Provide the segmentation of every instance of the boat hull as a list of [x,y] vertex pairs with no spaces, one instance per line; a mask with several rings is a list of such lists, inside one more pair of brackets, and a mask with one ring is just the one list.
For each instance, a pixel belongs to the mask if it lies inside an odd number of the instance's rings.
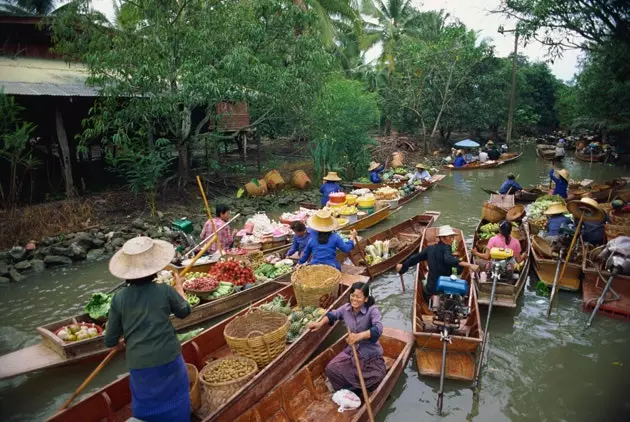
[[605,154],[585,154],[580,151],[575,151],[575,156],[578,160],[586,162],[599,162],[603,160],[605,156]]
[[523,155],[522,151],[521,153],[505,153],[500,155],[499,161],[503,162],[503,164],[509,163],[517,160]]
[[490,169],[498,167],[503,165],[505,163],[502,161],[496,161],[494,162],[487,162],[482,164],[476,165],[471,165],[463,167],[456,167],[452,165],[447,165],[443,166],[443,170],[456,171],[460,171],[479,170]]
[[[557,260],[544,258],[537,254],[535,248],[531,247],[530,249],[530,253],[533,263],[533,267],[540,281],[541,281],[548,286],[553,286],[553,282],[557,265]],[[581,283],[581,265],[574,262],[568,262],[564,275],[558,282],[558,287],[563,290],[572,291],[578,291]]]
[[411,194],[404,197],[399,200],[399,206],[405,205],[423,194],[424,193],[431,189],[439,182],[445,178],[445,175],[434,175],[432,179],[431,183],[414,192]]

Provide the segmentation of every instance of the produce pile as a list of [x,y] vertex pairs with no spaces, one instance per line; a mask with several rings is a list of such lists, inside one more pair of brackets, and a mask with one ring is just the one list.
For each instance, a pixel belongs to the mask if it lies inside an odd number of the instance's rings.
[[499,232],[499,224],[497,223],[489,223],[480,227],[478,232],[479,234],[479,238],[483,240],[488,239],[489,239]]
[[[196,265],[205,264],[211,262],[212,258],[211,256],[200,256],[195,263]],[[186,266],[190,264],[192,262],[193,258],[189,258],[182,261],[181,264],[182,266]]]
[[204,328],[198,328],[187,332],[179,334],[176,335],[178,340],[182,343],[191,339],[199,334],[203,331],[204,331]]
[[391,256],[389,247],[390,245],[390,240],[381,241],[377,240],[372,244],[365,247],[365,257],[368,265],[372,265],[377,264],[387,259]]
[[153,281],[156,283],[161,284],[168,284],[172,286],[176,285],[175,284],[175,281],[172,272],[168,270],[163,270],[158,273],[156,277]]
[[284,260],[279,260],[274,263],[270,263],[266,262],[260,265],[254,272],[254,274],[257,280],[263,282],[269,281],[291,272],[293,268],[293,261],[290,259],[282,259]]
[[63,327],[57,334],[58,337],[65,342],[71,342],[84,340],[96,337],[100,334],[95,327],[90,327],[84,324],[73,324]]
[[292,309],[290,307],[290,303],[283,297],[279,295],[274,297],[273,301],[262,305],[259,308],[267,311],[281,313],[289,316],[290,327],[287,338],[287,342],[291,343],[304,331],[308,323],[317,321],[326,311],[322,308],[318,308],[310,306],[302,309],[301,307],[297,306]]
[[228,282],[220,281],[217,289],[209,296],[213,300],[218,299],[222,297],[227,296],[233,293],[234,293],[235,289],[233,284]]
[[243,286],[247,284],[253,283],[257,280],[254,275],[253,270],[242,262],[228,259],[228,260],[217,262],[210,270],[208,274],[220,281],[231,283],[236,286]]
[[196,272],[191,272],[185,275],[186,280],[183,283],[183,287],[190,290],[194,290],[208,292],[212,291],[218,288],[219,285],[219,281],[216,276],[212,276],[206,273]]
[[186,296],[186,298],[191,307],[194,306],[198,305],[200,302],[200,298],[197,296],[193,294],[187,293]]
[[277,294],[272,301],[259,306],[259,309],[271,312],[281,313],[288,316],[291,314],[291,310],[290,305],[283,296]]
[[207,370],[203,370],[203,379],[207,382],[214,384],[227,382],[241,378],[257,370],[256,364],[238,359],[224,358],[218,364]]
[[241,236],[241,245],[255,244],[259,244],[268,239],[270,242],[272,237],[290,235],[291,231],[287,225],[271,220],[265,213],[257,213],[246,221],[244,228],[237,233],[237,236]]
[[247,255],[247,250],[240,248],[232,248],[224,250],[224,253],[230,255]]
[[353,205],[351,206],[346,205],[342,207],[335,210],[336,215],[346,216],[353,215],[357,214],[358,210],[356,206]]
[[292,213],[288,212],[283,213],[280,218],[283,221],[289,222],[298,221],[306,222],[306,220],[317,210],[313,210],[304,208],[301,208],[297,211]]
[[392,188],[387,186],[378,189],[375,191],[375,195],[376,199],[381,200],[394,200],[398,198],[399,194],[398,189]]
[[560,202],[566,205],[565,201],[560,195],[543,195],[534,202],[526,206],[526,212],[531,230],[535,233],[538,230],[544,230],[546,226],[547,218],[548,217],[543,214],[551,204]]
[[99,320],[103,321],[107,319],[113,295],[102,293],[94,293],[91,297],[89,302],[85,306],[84,311],[94,320]]

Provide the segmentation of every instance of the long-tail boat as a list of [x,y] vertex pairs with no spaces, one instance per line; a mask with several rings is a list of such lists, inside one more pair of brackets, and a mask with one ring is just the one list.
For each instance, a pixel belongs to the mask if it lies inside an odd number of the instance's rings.
[[[60,328],[71,324],[84,322],[95,323],[102,326],[102,322],[92,320],[87,313],[83,313],[75,316],[52,322],[35,328],[40,337],[39,343],[0,356],[0,379],[8,378],[40,370],[74,364],[90,359],[97,359],[107,354],[102,334],[89,339],[72,342],[64,342],[54,333]],[[190,315],[184,319],[178,319],[171,315],[171,321],[176,330],[180,330],[190,327],[248,305],[266,296],[283,288],[290,281],[291,273],[282,276],[273,281],[266,282],[248,289],[208,302],[202,303],[194,307]],[[207,272],[210,264],[195,267],[194,271],[202,271]]]
[[[558,262],[558,256],[552,254],[550,245],[543,239],[536,235],[530,236],[531,256],[533,263],[533,267],[540,281],[549,286],[553,286],[553,283]],[[558,287],[563,290],[574,291],[579,290],[581,282],[581,252],[577,258],[573,252],[570,262],[567,264],[565,272],[560,280],[558,280]]]
[[[471,282],[473,274],[465,267],[460,277],[468,282],[467,302],[468,314],[451,336],[452,343],[447,345],[445,377],[452,379],[472,381],[475,375],[475,365],[477,351],[482,342],[482,331],[479,311],[475,289]],[[428,266],[426,261],[418,264],[415,283],[413,315],[413,333],[416,343],[416,360],[420,375],[439,377],[441,373],[442,353],[441,329],[433,324],[433,314],[424,299],[422,292],[422,281],[428,273]],[[458,229],[453,229],[456,233],[457,247],[457,255],[470,263],[470,259],[462,231]],[[421,249],[437,243],[438,228],[425,229]]]
[[578,160],[586,162],[599,162],[603,160],[607,154],[603,153],[596,154],[588,153],[584,153],[582,149],[582,151],[575,150],[575,156]]
[[[394,213],[400,210],[401,206],[397,207],[396,209],[392,209],[389,205],[387,205],[377,211],[358,220],[352,223],[344,225],[339,227],[339,230],[347,231],[352,230],[364,230],[368,229],[384,220]],[[309,203],[300,203],[301,207],[312,209],[316,209],[320,208],[317,205]]]
[[444,165],[442,169],[453,171],[481,170],[495,168],[503,165],[505,162],[498,160],[496,161],[488,161],[483,163],[477,162],[473,162],[464,166],[460,167],[456,167],[452,164]]
[[536,153],[538,157],[548,161],[560,160],[564,157],[556,157],[555,152],[555,146],[549,145],[537,145],[536,148]]
[[399,206],[405,205],[414,199],[420,196],[425,192],[433,188],[435,185],[446,177],[445,175],[434,175],[429,183],[425,185],[420,186],[412,193],[404,197],[399,200]]
[[[260,401],[252,405],[250,409],[233,422],[297,422],[316,421],[339,422],[368,422],[368,414],[365,404],[354,410],[346,410],[342,413],[338,412],[338,405],[333,402],[326,386],[325,368],[328,363],[347,346],[345,336],[316,357],[311,362],[290,378],[279,385]],[[411,352],[413,341],[411,333],[387,327],[385,327],[379,341],[384,351],[384,358],[387,370],[385,377],[369,396],[372,411],[376,415],[386,402],[405,366]]]
[[[522,236],[520,240],[521,250],[529,254],[519,272],[519,277],[514,283],[504,282],[497,282],[493,306],[509,307],[514,308],[518,299],[522,292],[527,281],[530,267],[530,259],[529,228],[528,224],[520,224]],[[490,302],[491,291],[493,282],[488,273],[488,277],[485,282],[481,282],[478,278],[475,278],[474,283],[479,304],[488,305]],[[485,253],[483,242],[479,238],[479,230],[482,225],[489,223],[485,220],[481,220],[476,228],[473,240],[473,246],[480,252]],[[473,256],[473,261],[477,264],[483,263],[477,258]]]
[[[374,277],[385,272],[394,267],[405,259],[418,249],[425,229],[432,226],[439,216],[440,212],[428,211],[423,213],[402,222],[388,229],[360,241],[361,251],[357,247],[353,248],[347,255],[355,266],[365,266],[361,252],[365,250],[366,246],[378,241],[397,239],[401,244],[396,253],[390,257],[380,262],[370,265],[362,274]],[[340,257],[344,258],[345,254]]]
[[[248,410],[268,392],[290,376],[301,367],[336,327],[332,326],[323,328],[317,332],[305,331],[292,343],[287,345],[285,350],[260,371],[237,392],[211,414],[205,412],[207,406],[202,398],[202,407],[193,416],[193,420],[216,421],[233,421]],[[131,405],[131,393],[127,374],[95,392],[76,404],[50,417],[50,422],[79,422],[124,421],[132,416]],[[207,329],[182,345],[182,353],[184,360],[200,370],[205,366],[206,362],[232,355],[223,334],[227,324],[235,318],[249,311],[245,309]],[[328,306],[327,310],[335,309],[348,301],[350,285],[357,281],[367,282],[367,276],[351,276],[344,274],[340,283],[337,298]],[[296,302],[293,287],[289,284],[279,291],[253,304],[253,308],[274,300],[277,295],[281,295],[295,307]]]
[[503,163],[504,164],[518,160],[523,154],[522,152],[518,153],[512,152],[510,153],[504,153],[500,155],[499,161],[502,161]]

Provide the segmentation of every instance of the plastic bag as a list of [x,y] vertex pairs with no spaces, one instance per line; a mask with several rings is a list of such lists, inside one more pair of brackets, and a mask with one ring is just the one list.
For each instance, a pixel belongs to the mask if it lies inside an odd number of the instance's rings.
[[343,413],[345,409],[346,410],[352,410],[356,409],[361,406],[361,401],[359,397],[354,393],[348,390],[343,389],[334,393],[332,397],[333,401],[341,407],[337,408],[339,413]]

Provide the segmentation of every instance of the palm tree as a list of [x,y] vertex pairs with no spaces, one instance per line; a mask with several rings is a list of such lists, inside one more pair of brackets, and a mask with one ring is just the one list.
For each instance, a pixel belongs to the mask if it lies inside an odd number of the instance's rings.
[[[317,19],[324,43],[328,46],[333,46],[335,39],[339,32],[339,24],[344,23],[352,23],[357,21],[359,16],[358,11],[350,0],[310,0],[309,5]],[[305,10],[307,7],[303,0],[293,0],[294,4]]]
[[0,0],[0,13],[8,14],[18,16],[43,16],[51,14],[57,10],[56,5],[60,2],[57,0]]

